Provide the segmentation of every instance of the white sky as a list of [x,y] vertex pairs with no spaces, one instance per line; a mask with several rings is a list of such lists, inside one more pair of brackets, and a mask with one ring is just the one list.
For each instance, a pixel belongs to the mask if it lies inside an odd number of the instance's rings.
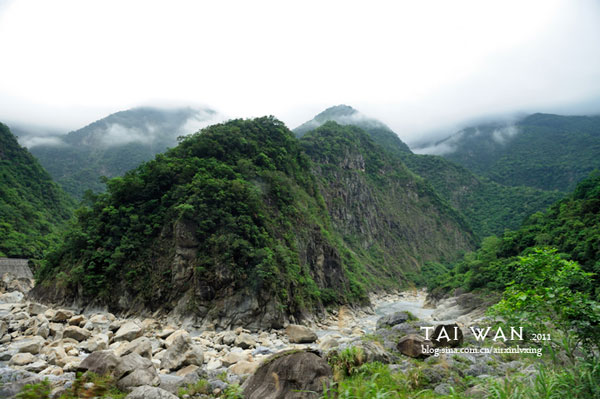
[[410,143],[425,133],[477,117],[521,111],[552,111],[600,98],[600,2],[592,0],[412,1],[262,1],[38,0],[0,1],[0,120],[74,129],[119,110],[140,105],[206,105],[231,117],[248,117],[273,114],[293,128],[329,106],[344,103],[386,123]]

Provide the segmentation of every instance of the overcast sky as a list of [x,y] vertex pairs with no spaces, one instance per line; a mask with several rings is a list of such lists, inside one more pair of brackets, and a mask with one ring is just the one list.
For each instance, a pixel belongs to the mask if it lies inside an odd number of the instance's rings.
[[408,143],[431,131],[450,129],[472,118],[516,112],[546,111],[576,113],[600,113],[600,2],[592,0],[412,1],[260,1],[38,0],[0,1],[0,120],[74,129],[116,111],[139,105],[206,105],[231,117],[249,117],[273,114],[293,128],[328,106],[345,103],[387,123]]

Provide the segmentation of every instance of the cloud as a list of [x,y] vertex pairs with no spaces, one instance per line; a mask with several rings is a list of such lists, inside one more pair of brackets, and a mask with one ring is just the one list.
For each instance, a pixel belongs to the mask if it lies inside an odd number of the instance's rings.
[[67,146],[67,144],[63,141],[61,137],[53,136],[29,136],[24,138],[19,137],[19,143],[23,146],[28,148],[32,148],[38,146],[53,146],[51,147]]
[[116,1],[23,0],[0,7],[0,52],[6,60],[0,79],[0,121],[30,121],[71,131],[110,113],[155,101],[210,105],[235,118],[274,115],[291,127],[298,126],[331,105],[346,103],[387,124],[407,143],[447,136],[474,118],[507,115],[516,112],[599,112],[600,108],[573,106],[600,99],[600,5],[596,0],[546,0],[487,2],[472,0],[417,2],[360,2],[336,0],[321,3],[314,0],[293,3],[270,0],[218,2],[176,1],[168,4],[151,0]]

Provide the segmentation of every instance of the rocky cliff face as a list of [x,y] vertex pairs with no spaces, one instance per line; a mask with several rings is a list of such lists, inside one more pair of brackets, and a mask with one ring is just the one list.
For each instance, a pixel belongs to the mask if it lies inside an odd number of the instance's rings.
[[388,154],[360,129],[329,123],[299,141],[281,122],[269,118],[219,124],[183,141],[181,145],[130,173],[108,182],[108,194],[100,195],[90,207],[80,212],[78,228],[67,237],[63,246],[49,256],[38,276],[40,282],[34,291],[36,297],[77,303],[90,307],[105,306],[116,313],[147,313],[159,311],[201,327],[223,329],[242,325],[252,329],[277,328],[323,310],[328,305],[366,302],[368,291],[381,287],[398,288],[407,283],[407,272],[416,272],[425,261],[450,256],[460,250],[472,248],[473,237],[458,215],[448,208],[422,180],[408,171],[397,157]]

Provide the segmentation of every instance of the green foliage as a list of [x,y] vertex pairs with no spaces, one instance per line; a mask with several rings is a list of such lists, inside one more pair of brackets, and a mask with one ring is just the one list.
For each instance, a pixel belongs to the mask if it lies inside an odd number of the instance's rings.
[[364,350],[360,347],[351,346],[339,352],[334,350],[330,352],[327,357],[328,362],[332,368],[335,381],[339,381],[349,376],[355,375],[359,371],[360,366],[364,364],[366,360]]
[[48,379],[46,378],[39,383],[35,384],[28,384],[24,386],[20,393],[15,396],[19,399],[49,399],[51,391],[51,385]]
[[[509,326],[522,326],[527,333],[548,333],[556,339],[559,334],[567,343],[566,354],[573,358],[575,349],[581,345],[590,355],[600,348],[600,304],[590,298],[591,284],[590,273],[584,273],[576,262],[564,260],[553,250],[538,250],[530,255],[521,257],[513,278],[504,292],[502,300],[490,309],[491,314],[499,317]],[[551,340],[548,344],[556,343]]]
[[342,278],[334,282],[323,281],[317,284],[310,264],[300,257],[301,246],[316,240],[336,253],[345,250],[331,229],[327,210],[319,200],[317,184],[310,171],[311,163],[298,141],[281,122],[269,117],[251,120],[236,120],[212,126],[182,140],[179,146],[125,174],[107,181],[107,193],[87,196],[85,206],[77,211],[78,223],[66,237],[64,244],[47,256],[46,262],[36,276],[39,283],[52,282],[62,272],[68,275],[68,286],[72,293],[81,288],[84,295],[110,303],[115,300],[114,287],[119,286],[147,303],[162,303],[170,294],[172,268],[163,262],[173,256],[169,251],[176,240],[190,240],[197,249],[193,277],[177,290],[198,287],[198,300],[209,300],[230,287],[235,290],[247,288],[255,292],[269,293],[291,313],[322,303],[357,301],[366,298],[360,277],[364,269],[352,256],[341,258]]
[[593,294],[596,298],[600,297],[600,198],[597,194],[600,190],[600,173],[595,172],[579,184],[573,194],[551,206],[546,213],[534,213],[518,230],[505,232],[501,237],[490,237],[485,239],[478,251],[466,254],[462,260],[451,265],[448,272],[438,278],[429,280],[428,287],[433,293],[446,292],[454,288],[463,288],[468,290],[487,289],[501,291],[513,280],[519,260],[518,256],[528,256],[535,247],[552,247],[579,264],[585,272],[591,273]]
[[453,144],[457,150],[444,156],[458,163],[477,173],[504,185],[525,186],[549,190],[559,190],[565,192],[573,189],[575,185],[593,170],[600,168],[600,116],[563,116],[547,114],[534,114],[520,121],[515,125],[513,134],[503,140],[499,140],[498,134],[507,126],[492,124],[465,129]]
[[200,379],[195,383],[189,384],[185,387],[181,387],[178,389],[177,396],[182,399],[184,395],[190,395],[192,396],[198,394],[202,394],[206,395],[211,393],[208,381],[205,379]]
[[0,124],[0,256],[35,258],[40,259],[45,252],[50,246],[59,242],[59,234],[65,227],[72,214],[73,202],[52,180],[48,174],[25,148],[21,147],[6,125]]
[[119,390],[116,386],[116,382],[113,377],[109,375],[101,376],[91,372],[87,372],[83,374],[79,373],[66,393],[62,394],[59,399],[97,398],[123,399],[127,394]]

